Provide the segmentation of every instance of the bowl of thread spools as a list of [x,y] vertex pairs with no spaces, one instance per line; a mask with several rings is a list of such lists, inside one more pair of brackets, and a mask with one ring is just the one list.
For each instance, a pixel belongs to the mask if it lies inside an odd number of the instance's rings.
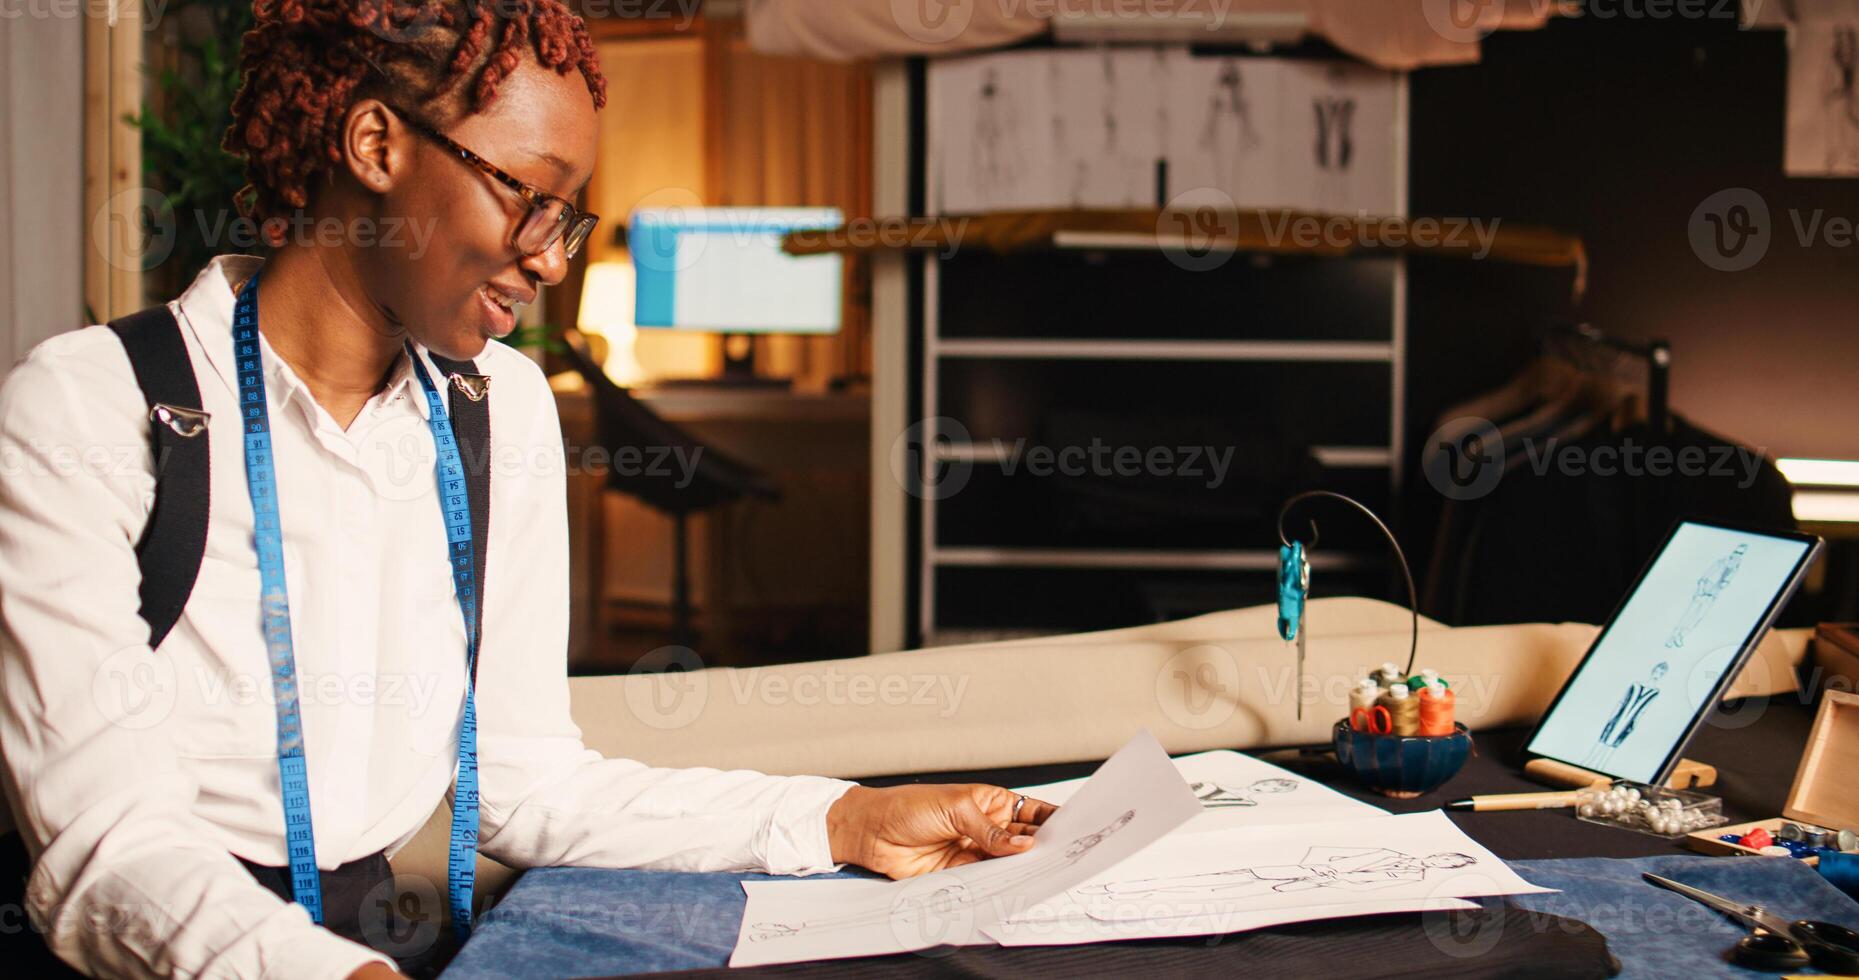
[[1469,729],[1453,720],[1454,696],[1447,682],[1430,669],[1406,677],[1391,662],[1361,681],[1350,693],[1350,716],[1338,722],[1332,735],[1337,759],[1369,787],[1391,798],[1414,798],[1437,789],[1459,772],[1472,748]]

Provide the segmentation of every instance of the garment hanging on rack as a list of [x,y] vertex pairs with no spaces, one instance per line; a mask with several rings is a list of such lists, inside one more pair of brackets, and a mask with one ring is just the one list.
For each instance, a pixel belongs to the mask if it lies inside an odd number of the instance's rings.
[[1538,448],[1538,460],[1549,460],[1547,467],[1528,464],[1507,473],[1492,493],[1461,508],[1466,530],[1454,553],[1434,558],[1450,563],[1444,575],[1446,618],[1457,625],[1548,621],[1604,622],[1674,522],[1684,517],[1792,530],[1792,489],[1770,459],[1675,417],[1669,430],[1661,433],[1642,421],[1617,432],[1605,429],[1555,447],[1555,457],[1567,452],[1590,462],[1618,457],[1631,446],[1644,462],[1646,450],[1656,447],[1680,460],[1682,453],[1702,461],[1703,475],[1571,472],[1555,464],[1545,448]]
[[[1791,489],[1770,460],[1671,416],[1665,404],[1670,353],[1662,341],[1643,344],[1608,337],[1588,325],[1555,327],[1545,333],[1543,354],[1507,385],[1457,406],[1442,415],[1439,438],[1423,449],[1423,464],[1464,432],[1495,429],[1502,445],[1503,473],[1487,496],[1443,503],[1422,591],[1426,612],[1458,625],[1528,621],[1602,621],[1673,522],[1683,516],[1792,528]],[[1693,475],[1675,471],[1680,452],[1703,461],[1704,473]],[[1655,449],[1666,464],[1649,467],[1646,451]],[[1562,461],[1583,461],[1578,469],[1565,468]],[[1613,472],[1593,473],[1595,461]]]

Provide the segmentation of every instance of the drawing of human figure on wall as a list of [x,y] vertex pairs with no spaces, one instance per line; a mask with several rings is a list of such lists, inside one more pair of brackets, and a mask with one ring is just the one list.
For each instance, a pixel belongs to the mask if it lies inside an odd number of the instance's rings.
[[1348,201],[1351,169],[1355,156],[1355,140],[1354,127],[1357,99],[1346,88],[1346,76],[1339,71],[1331,70],[1326,77],[1332,91],[1316,93],[1312,102],[1316,136],[1313,159],[1321,205],[1326,209],[1342,210]]
[[1729,554],[1710,565],[1697,581],[1693,598],[1666,640],[1665,647],[1682,649],[1688,636],[1705,618],[1721,593],[1728,588],[1736,574],[1748,549],[1746,544],[1739,544]]
[[1222,60],[1208,103],[1199,144],[1212,160],[1215,179],[1223,191],[1237,195],[1244,186],[1251,159],[1263,141],[1253,123],[1253,108],[1242,71],[1236,59]]
[[992,197],[1000,194],[1019,180],[1023,166],[1017,142],[1022,136],[1018,129],[1022,122],[1018,96],[1005,87],[997,67],[989,66],[984,73],[976,98],[974,121],[974,154],[971,161],[972,185]]
[[1094,899],[1100,896],[1123,900],[1158,900],[1201,901],[1235,899],[1271,893],[1291,893],[1316,889],[1331,889],[1342,892],[1364,892],[1425,880],[1430,873],[1466,867],[1476,863],[1474,856],[1445,852],[1416,857],[1390,848],[1326,846],[1311,846],[1301,861],[1294,864],[1260,865],[1192,875],[1116,882],[1082,887],[1076,893]]
[[1826,67],[1824,93],[1826,148],[1826,172],[1832,174],[1859,174],[1859,25],[1844,23],[1832,27],[1829,63]]

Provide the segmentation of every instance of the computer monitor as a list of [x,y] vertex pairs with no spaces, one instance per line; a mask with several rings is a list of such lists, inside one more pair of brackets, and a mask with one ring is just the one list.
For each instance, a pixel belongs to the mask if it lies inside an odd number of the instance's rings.
[[840,329],[843,292],[843,259],[837,254],[794,256],[781,251],[781,241],[789,231],[839,228],[844,219],[836,207],[717,207],[713,208],[643,208],[633,212],[626,238],[636,270],[635,322],[638,326],[735,333],[833,334]]

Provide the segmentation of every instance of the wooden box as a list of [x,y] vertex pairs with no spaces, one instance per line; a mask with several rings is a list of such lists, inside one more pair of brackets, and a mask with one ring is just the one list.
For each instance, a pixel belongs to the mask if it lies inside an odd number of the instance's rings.
[[[1859,828],[1859,745],[1859,694],[1828,690],[1825,694],[1781,816],[1693,832],[1685,837],[1689,848],[1706,854],[1753,855],[1755,850],[1719,839],[1727,835],[1742,835],[1759,827],[1776,833],[1785,822],[1807,823],[1834,830]],[[1818,864],[1817,858],[1808,858],[1808,863]]]
[[1810,661],[1810,674],[1807,680],[1809,688],[1817,695],[1827,690],[1859,692],[1859,623],[1822,623],[1816,628]]

